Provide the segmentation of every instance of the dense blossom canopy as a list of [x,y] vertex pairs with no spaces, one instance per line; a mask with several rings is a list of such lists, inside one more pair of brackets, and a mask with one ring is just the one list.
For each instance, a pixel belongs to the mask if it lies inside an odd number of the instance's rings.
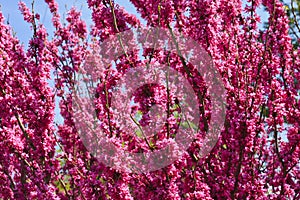
[[[245,2],[238,0],[130,0],[147,24],[143,26],[138,17],[131,14],[112,0],[87,0],[88,6],[92,13],[93,24],[90,32],[79,10],[73,8],[68,12],[64,23],[58,11],[58,4],[53,0],[45,0],[52,14],[54,33],[49,33],[40,20],[39,14],[20,1],[19,8],[25,19],[31,25],[33,35],[26,50],[12,32],[12,28],[4,22],[4,16],[0,13],[0,146],[0,199],[300,199],[300,193],[300,83],[300,51],[294,47],[289,32],[289,21],[284,7],[280,0],[253,0]],[[129,173],[109,167],[99,161],[88,151],[79,135],[74,119],[74,102],[73,95],[79,74],[93,74],[89,84],[95,83],[96,91],[93,95],[97,118],[102,121],[101,127],[114,144],[131,152],[153,151],[163,147],[172,137],[172,131],[177,124],[177,119],[170,114],[162,130],[150,142],[128,134],[122,130],[110,107],[114,86],[126,71],[134,66],[141,66],[147,63],[156,63],[167,64],[184,74],[199,95],[197,100],[199,104],[199,132],[185,153],[173,163],[161,169],[145,173]],[[134,51],[127,52],[109,63],[105,62],[98,56],[104,50],[99,47],[110,36],[140,26],[161,27],[171,31],[177,31],[197,41],[208,53],[220,75],[226,91],[226,117],[224,125],[216,144],[209,154],[203,157],[199,153],[203,146],[202,137],[208,129],[208,124],[211,119],[210,106],[210,96],[202,78],[195,76],[190,77],[180,56],[164,51],[146,49],[141,53]],[[135,104],[132,109],[132,113],[139,113],[142,118],[138,121],[141,125],[150,123],[148,114],[152,105],[167,105],[169,113],[180,112],[176,98],[166,96],[165,89],[158,85],[145,85],[133,94]],[[269,15],[266,28],[258,28],[261,21],[257,11],[260,6],[264,6]],[[60,114],[64,120],[60,125],[55,123],[55,101],[59,101]],[[55,83],[52,88],[48,81],[52,79]]]

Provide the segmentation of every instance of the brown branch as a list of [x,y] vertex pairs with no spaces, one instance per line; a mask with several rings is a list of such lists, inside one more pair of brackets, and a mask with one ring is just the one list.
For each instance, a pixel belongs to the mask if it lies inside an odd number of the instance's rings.
[[30,138],[27,132],[25,127],[22,122],[18,114],[19,113],[15,113],[15,116],[17,120],[18,124],[26,139],[28,143],[29,143],[33,150],[36,150],[36,148]]
[[300,32],[300,28],[298,22],[297,23],[297,18],[295,12],[294,5],[293,7],[294,0],[291,0],[291,9],[292,7],[291,11],[293,15],[295,23],[295,25],[299,32]]

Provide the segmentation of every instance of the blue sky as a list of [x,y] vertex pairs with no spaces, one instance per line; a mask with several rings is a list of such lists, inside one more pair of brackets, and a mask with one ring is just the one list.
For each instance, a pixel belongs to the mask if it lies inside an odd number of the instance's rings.
[[[27,45],[28,41],[32,34],[30,29],[30,25],[24,21],[22,16],[18,8],[18,4],[19,0],[0,0],[1,9],[4,16],[9,22],[17,36],[23,43]],[[59,5],[59,9],[61,16],[69,10],[73,5],[82,11],[82,18],[86,20],[87,24],[91,24],[92,22],[91,17],[91,13],[87,5],[86,0],[57,0]],[[41,21],[46,27],[49,33],[53,32],[53,28],[51,25],[51,15],[47,5],[43,0],[35,0],[35,11],[39,13],[41,17]],[[116,2],[120,5],[124,7],[130,13],[138,15],[133,6],[128,0],[117,0]],[[32,0],[23,0],[30,9]]]
[[[32,34],[30,29],[30,25],[28,23],[24,22],[23,18],[18,9],[18,4],[19,0],[0,0],[1,9],[6,19],[8,19],[10,24],[15,32],[17,36],[23,43],[27,45],[28,41]],[[87,24],[92,24],[91,18],[91,14],[86,2],[86,0],[57,0],[59,6],[60,14],[62,15],[68,11],[72,6],[74,6],[82,10],[82,18],[86,20]],[[53,28],[51,25],[51,15],[49,10],[46,4],[43,0],[35,0],[35,11],[39,13],[41,17],[41,21],[47,28],[49,33],[53,33]],[[128,12],[139,16],[134,7],[129,0],[115,0],[115,2],[124,7]],[[261,15],[263,21],[266,21],[268,16],[263,10],[264,9],[259,9],[258,13]],[[27,6],[31,7],[32,0],[23,0]]]

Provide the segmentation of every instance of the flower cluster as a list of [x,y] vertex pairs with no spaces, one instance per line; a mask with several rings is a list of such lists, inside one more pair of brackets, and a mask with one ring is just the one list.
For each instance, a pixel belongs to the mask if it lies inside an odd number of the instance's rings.
[[[53,38],[49,39],[47,30],[39,20],[39,15],[20,2],[19,7],[25,21],[31,24],[33,36],[27,50],[13,34],[11,28],[4,23],[4,16],[0,13],[0,145],[2,151],[0,158],[0,198],[7,199],[298,199],[300,194],[300,143],[300,103],[299,99],[300,65],[299,49],[294,49],[289,32],[289,22],[281,0],[204,0],[199,1],[189,0],[130,0],[148,26],[164,27],[171,34],[177,31],[191,38],[205,49],[221,77],[226,90],[226,119],[216,145],[209,154],[203,156],[204,139],[213,117],[211,110],[213,104],[208,85],[191,64],[183,60],[179,52],[170,52],[162,48],[149,48],[141,49],[131,40],[123,41],[119,33],[141,25],[140,20],[112,0],[86,0],[92,15],[93,23],[90,33],[77,8],[72,8],[66,15],[66,25],[62,23],[56,0],[45,0],[51,12],[54,31]],[[115,148],[132,153],[155,152],[174,142],[177,129],[181,126],[186,128],[199,127],[189,148],[174,162],[155,171],[134,173],[113,168],[109,164],[100,162],[95,155],[99,146],[104,145],[106,153]],[[194,90],[200,119],[193,123],[180,124],[186,118],[193,122],[193,116],[182,116],[181,97],[174,94],[175,89],[168,85],[148,84],[137,88],[126,103],[122,91],[115,95],[118,82],[133,68],[147,69],[151,66],[165,65],[179,72]],[[80,138],[81,127],[98,127],[115,147],[105,146],[102,139],[93,142],[95,131]],[[259,29],[261,20],[257,10],[263,5],[269,15],[267,28]],[[79,101],[75,99],[78,84],[83,76],[87,95]],[[59,125],[54,120],[55,101],[59,101],[59,109],[63,122]],[[135,88],[138,79],[133,78],[125,82],[129,88]],[[147,126],[156,131],[155,135],[148,135],[140,129]],[[131,121],[135,129],[128,129],[122,125],[122,121]],[[117,110],[128,110],[127,118],[118,115]],[[85,145],[86,141],[96,146],[92,153]],[[82,106],[91,112],[79,112],[74,108]],[[112,35],[119,36],[118,40],[106,42]],[[164,110],[165,116],[158,112],[155,108]],[[185,91],[183,83],[176,87]],[[49,83],[50,79],[55,82],[52,89]],[[92,99],[93,105],[88,104],[87,98]],[[110,162],[121,163],[117,158]],[[124,48],[131,45],[136,50]],[[140,41],[145,40],[144,36],[139,36]],[[162,163],[149,163],[157,166]],[[192,97],[186,97],[187,103]],[[128,158],[128,163],[135,162]],[[165,45],[158,43],[158,47]]]

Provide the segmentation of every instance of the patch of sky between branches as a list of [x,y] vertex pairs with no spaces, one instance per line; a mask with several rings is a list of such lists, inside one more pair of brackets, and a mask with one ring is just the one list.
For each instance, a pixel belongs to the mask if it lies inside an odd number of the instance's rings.
[[117,0],[114,2],[118,4],[122,7],[130,14],[132,14],[136,16],[140,21],[141,23],[145,25],[146,23],[146,21],[141,17],[140,13],[137,12],[137,10],[133,4],[128,0]]
[[[257,8],[255,12],[259,15],[261,20],[259,24],[258,22],[258,27],[260,30],[264,30],[266,25],[268,21],[269,16],[270,16],[268,12],[267,12],[265,7],[264,6],[260,4],[258,8]],[[242,2],[242,6],[243,10],[244,10],[246,6],[251,6],[251,3],[247,2],[249,1],[243,0]],[[245,14],[247,13],[243,12],[243,16],[245,17],[249,15],[251,14]]]

